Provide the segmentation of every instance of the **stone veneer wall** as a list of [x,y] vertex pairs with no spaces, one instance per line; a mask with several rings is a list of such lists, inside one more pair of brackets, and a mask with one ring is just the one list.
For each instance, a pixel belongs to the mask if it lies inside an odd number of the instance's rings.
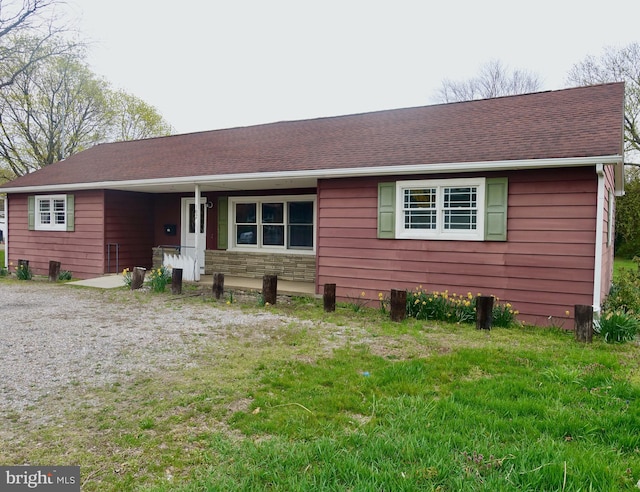
[[[255,278],[260,278],[266,274],[274,274],[283,280],[315,282],[316,266],[315,255],[278,254],[266,253],[236,252],[213,250],[205,250],[205,274],[210,275],[216,272],[231,276]],[[162,248],[153,248],[153,267],[158,268],[162,263]],[[174,249],[168,248],[164,252],[174,253]]]
[[205,255],[205,274],[209,275],[216,272],[231,276],[259,278],[266,274],[274,274],[283,280],[315,282],[316,266],[315,255],[276,254],[268,253],[234,252],[214,250],[206,250]]

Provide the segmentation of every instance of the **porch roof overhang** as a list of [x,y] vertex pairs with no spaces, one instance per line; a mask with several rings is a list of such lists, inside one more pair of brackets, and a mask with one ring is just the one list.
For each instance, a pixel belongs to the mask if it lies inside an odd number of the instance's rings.
[[624,194],[624,160],[622,155],[582,157],[470,162],[417,164],[351,168],[230,174],[191,176],[151,179],[102,181],[16,187],[6,186],[1,191],[5,193],[43,193],[99,189],[156,193],[189,193],[194,191],[195,186],[199,184],[201,192],[230,192],[239,191],[282,190],[297,188],[316,188],[318,180],[327,179],[419,175],[453,173],[468,173],[563,168],[603,165],[615,165],[616,194]]

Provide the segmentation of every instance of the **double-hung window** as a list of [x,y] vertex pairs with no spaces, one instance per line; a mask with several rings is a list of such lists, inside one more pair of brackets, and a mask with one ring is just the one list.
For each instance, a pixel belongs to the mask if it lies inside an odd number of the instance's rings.
[[315,196],[303,196],[279,197],[238,197],[229,199],[230,235],[233,242],[233,247],[241,249],[298,250],[314,251]]
[[400,181],[396,183],[396,209],[399,213],[396,219],[396,237],[408,239],[449,239],[484,240],[485,178],[468,179],[421,180],[411,181]]
[[35,196],[35,230],[67,230],[67,195],[48,195],[46,196]]

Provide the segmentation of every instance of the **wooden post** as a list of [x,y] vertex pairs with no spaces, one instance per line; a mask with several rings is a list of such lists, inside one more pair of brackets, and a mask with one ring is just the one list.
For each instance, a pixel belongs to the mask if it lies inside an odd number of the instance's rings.
[[492,325],[492,315],[494,299],[493,296],[476,296],[476,329],[490,330]]
[[323,297],[324,311],[326,312],[334,312],[336,305],[336,284],[324,284],[324,291]]
[[212,291],[215,299],[219,300],[223,296],[224,292],[224,273],[213,273],[213,282]]
[[277,275],[263,275],[263,284],[262,293],[264,302],[272,305],[276,305],[277,291]]
[[575,305],[575,313],[574,317],[575,321],[575,334],[576,340],[580,342],[591,343],[593,336],[593,307],[588,305]]
[[173,295],[178,295],[182,294],[182,285],[183,269],[179,268],[173,268],[172,271],[171,290]]
[[400,322],[406,318],[406,302],[407,294],[406,290],[391,289],[390,306],[390,317],[392,321],[396,322]]
[[60,272],[61,263],[60,262],[51,260],[49,263],[49,281],[52,282],[57,282],[59,278]]
[[144,282],[146,271],[146,269],[142,267],[134,267],[132,273],[131,290],[136,290],[141,288]]

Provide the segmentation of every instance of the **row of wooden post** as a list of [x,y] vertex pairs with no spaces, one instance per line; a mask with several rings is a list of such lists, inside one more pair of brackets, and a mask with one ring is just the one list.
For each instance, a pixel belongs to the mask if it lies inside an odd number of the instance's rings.
[[[575,336],[577,341],[591,343],[593,335],[593,306],[575,305]],[[492,326],[492,317],[494,296],[476,296],[476,329],[483,330],[490,330]],[[400,322],[406,318],[406,302],[407,290],[392,289],[390,299],[390,319],[395,322]],[[275,305],[277,300],[277,275],[263,275],[262,294],[265,304]],[[336,305],[336,284],[324,284],[323,305],[325,312],[334,312]],[[224,293],[224,273],[214,273],[212,291],[215,298],[220,299]],[[172,272],[171,290],[174,295],[182,293],[182,269],[174,268]],[[145,269],[137,267],[133,269],[131,289],[137,289],[141,287],[144,281]],[[49,279],[58,277],[60,269],[60,262],[50,262]],[[28,267],[28,260],[25,265]]]
[[[60,261],[49,261],[49,265],[48,280],[52,282],[57,282],[59,278],[61,266]],[[29,260],[19,259],[18,262],[18,267],[27,270],[29,269]]]
[[[263,278],[263,284],[262,293],[265,304],[267,303],[273,305],[277,303],[277,275],[265,275]],[[212,290],[213,296],[217,299],[222,298],[224,293],[224,273],[213,273],[213,279]],[[182,293],[182,284],[183,270],[178,268],[173,268],[172,273],[171,290],[173,295],[178,295]],[[132,272],[131,290],[139,289],[143,284],[146,271],[144,268],[135,267]]]
[[[575,332],[576,340],[589,343],[592,342],[593,332],[593,310],[592,306],[582,305],[575,305]],[[494,296],[476,296],[476,329],[483,330],[491,330],[493,319],[492,314],[493,312]],[[392,289],[390,299],[390,320],[397,322],[402,321],[406,316],[406,302],[407,294],[406,290],[400,290]],[[335,311],[336,299],[336,284],[324,284],[323,301],[324,309],[327,313]]]

